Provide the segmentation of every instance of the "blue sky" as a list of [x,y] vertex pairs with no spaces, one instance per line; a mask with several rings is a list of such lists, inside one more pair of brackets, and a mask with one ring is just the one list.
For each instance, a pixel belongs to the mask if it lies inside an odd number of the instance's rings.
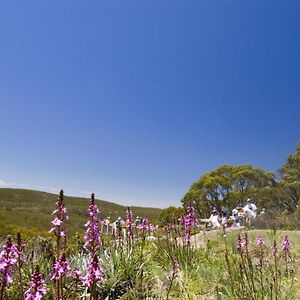
[[68,195],[88,196],[92,191],[99,198],[127,205],[166,207],[170,205],[180,205],[180,200],[191,184],[203,174],[224,164],[249,164],[275,172],[284,163],[288,154],[293,152],[300,137],[300,1],[236,0],[221,1],[207,0],[96,1],[34,0],[20,1],[2,0],[0,6],[0,185],[37,189],[58,192],[62,187]]

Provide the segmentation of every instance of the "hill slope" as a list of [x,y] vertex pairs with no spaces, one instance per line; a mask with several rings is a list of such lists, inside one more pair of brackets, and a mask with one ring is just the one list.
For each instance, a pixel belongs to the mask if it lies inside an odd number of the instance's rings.
[[[55,202],[58,196],[54,194],[38,191],[20,189],[0,188],[0,236],[10,234],[14,235],[17,231],[21,231],[23,235],[27,237],[38,234],[47,235],[50,228],[50,223],[53,218],[51,214],[55,206]],[[69,219],[66,223],[69,234],[72,235],[76,232],[83,232],[85,223],[87,220],[87,208],[89,204],[89,199],[78,197],[71,197],[65,196],[64,202],[68,211]],[[97,204],[100,210],[100,218],[111,216],[112,222],[119,216],[125,218],[127,207],[102,200],[97,200]],[[131,207],[135,216],[148,216],[152,223],[156,221],[161,210],[157,208]]]

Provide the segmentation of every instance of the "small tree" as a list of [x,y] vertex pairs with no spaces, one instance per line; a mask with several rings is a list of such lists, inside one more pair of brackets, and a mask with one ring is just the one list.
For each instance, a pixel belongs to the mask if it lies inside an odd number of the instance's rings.
[[300,199],[300,140],[297,144],[295,153],[289,155],[285,164],[279,170],[281,177],[279,185],[281,193],[277,195],[279,195],[279,202],[287,211],[292,212],[296,209]]
[[171,223],[176,223],[181,216],[182,216],[184,212],[183,208],[171,206],[170,207],[163,209],[162,210],[159,216],[159,224],[160,226],[164,226]]

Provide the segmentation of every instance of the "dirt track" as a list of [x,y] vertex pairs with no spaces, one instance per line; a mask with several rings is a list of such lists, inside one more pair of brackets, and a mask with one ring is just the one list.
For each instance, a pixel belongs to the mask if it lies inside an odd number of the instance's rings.
[[[204,230],[195,235],[191,236],[191,245],[192,247],[201,248],[205,248],[206,246],[206,240],[210,238],[211,237],[218,235],[222,235],[223,233],[223,229],[216,229],[212,230],[208,230],[210,231]],[[246,228],[243,226],[239,227],[232,227],[226,228],[226,234],[230,233],[230,232],[239,230],[243,230]]]

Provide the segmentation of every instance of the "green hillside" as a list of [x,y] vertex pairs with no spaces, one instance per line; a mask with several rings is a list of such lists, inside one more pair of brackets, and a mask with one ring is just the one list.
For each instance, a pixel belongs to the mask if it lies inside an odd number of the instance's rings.
[[[55,202],[58,196],[54,194],[38,191],[20,189],[0,188],[0,237],[9,234],[14,235],[20,230],[25,237],[39,234],[47,236],[50,228],[50,223],[53,218],[51,215],[55,206]],[[87,198],[65,196],[64,202],[68,211],[69,219],[66,223],[70,237],[77,232],[83,232],[85,223],[87,219],[87,210],[89,203],[89,199]],[[97,200],[101,219],[110,215],[113,222],[119,216],[125,218],[127,207],[102,200]],[[151,222],[156,222],[161,210],[157,208],[131,207],[135,216],[148,216]]]

